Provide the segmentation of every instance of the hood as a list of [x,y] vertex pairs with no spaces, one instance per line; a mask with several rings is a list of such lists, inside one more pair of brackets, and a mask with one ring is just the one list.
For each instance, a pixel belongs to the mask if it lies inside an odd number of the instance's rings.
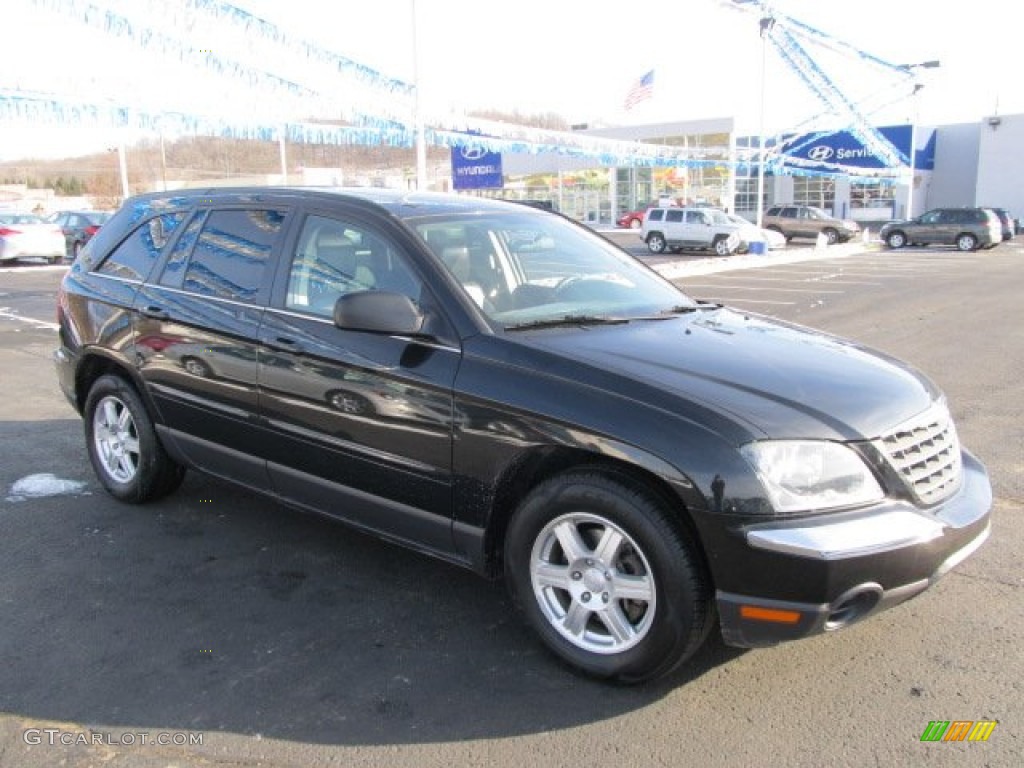
[[[771,438],[810,438],[844,440],[872,439],[927,409],[941,395],[926,377],[895,359],[827,334],[722,308],[696,312],[667,320],[635,321],[628,324],[527,332],[523,342],[594,368],[645,383],[669,395],[697,402],[731,417]],[[659,397],[659,406],[672,408]]]

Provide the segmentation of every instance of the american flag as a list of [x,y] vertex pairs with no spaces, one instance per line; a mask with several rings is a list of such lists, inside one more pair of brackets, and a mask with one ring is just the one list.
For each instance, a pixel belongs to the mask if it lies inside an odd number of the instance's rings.
[[634,82],[627,93],[624,104],[624,109],[628,111],[638,103],[653,96],[654,74],[653,68]]

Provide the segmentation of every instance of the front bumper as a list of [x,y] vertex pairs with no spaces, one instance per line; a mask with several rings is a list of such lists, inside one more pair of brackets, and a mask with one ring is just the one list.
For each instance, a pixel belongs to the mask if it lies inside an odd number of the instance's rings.
[[[801,574],[812,583],[822,585],[822,600],[790,599],[776,589],[765,589],[772,595],[757,594],[757,590],[718,590],[717,597],[722,635],[727,644],[743,647],[767,646],[841,628],[917,596],[978,549],[990,533],[991,487],[984,467],[967,452],[963,452],[963,482],[958,492],[938,506],[924,511],[904,502],[857,515],[828,515],[817,518],[747,527],[743,532],[755,568],[765,584],[771,584],[773,573],[788,581],[799,580]],[[757,573],[747,573],[751,584],[760,581]]]

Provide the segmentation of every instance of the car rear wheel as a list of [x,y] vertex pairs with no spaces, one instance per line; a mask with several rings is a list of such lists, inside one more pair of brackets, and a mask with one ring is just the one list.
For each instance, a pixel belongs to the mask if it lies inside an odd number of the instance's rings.
[[661,233],[654,232],[648,235],[647,244],[650,252],[657,254],[663,253],[667,247],[667,243],[664,237]]
[[99,378],[89,391],[84,410],[84,422],[88,452],[95,472],[101,484],[114,497],[126,502],[141,503],[156,499],[175,490],[183,479],[184,469],[169,457],[160,442],[146,408],[132,385],[118,376],[106,375]]
[[547,647],[564,660],[589,675],[632,683],[664,675],[690,657],[704,642],[714,618],[710,585],[693,547],[671,523],[661,501],[611,476],[590,471],[575,471],[551,478],[531,491],[510,522],[505,545],[505,573],[511,593]]
[[978,246],[978,240],[974,235],[967,233],[961,233],[956,240],[956,246],[959,251],[974,251]]
[[904,233],[899,231],[895,231],[887,235],[886,240],[886,244],[891,248],[896,249],[904,247],[907,243],[907,239]]

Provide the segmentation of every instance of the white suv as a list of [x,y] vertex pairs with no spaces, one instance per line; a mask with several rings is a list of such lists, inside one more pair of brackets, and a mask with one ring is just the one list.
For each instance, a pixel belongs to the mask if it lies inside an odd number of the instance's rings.
[[685,249],[713,249],[717,255],[728,256],[741,248],[742,241],[738,233],[739,227],[722,212],[711,208],[656,207],[649,210],[645,216],[641,229],[641,236],[652,253],[660,254],[668,250],[675,252]]

